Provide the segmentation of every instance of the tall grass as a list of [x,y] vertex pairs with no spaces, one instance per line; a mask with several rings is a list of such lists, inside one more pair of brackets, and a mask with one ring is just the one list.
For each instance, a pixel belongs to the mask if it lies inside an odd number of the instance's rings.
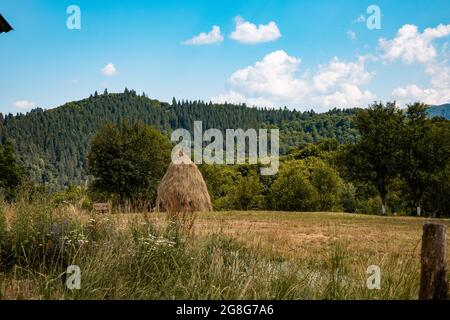
[[[119,223],[110,215],[94,215],[76,210],[69,212],[63,207],[56,207],[46,200],[19,200],[13,207],[3,203],[0,207],[0,298],[7,299],[413,299],[417,298],[418,278],[418,267],[413,260],[385,259],[380,266],[383,271],[381,290],[369,290],[366,286],[366,267],[371,264],[370,257],[350,253],[345,243],[336,242],[324,250],[324,254],[311,259],[287,259],[280,256],[229,238],[220,233],[200,237],[179,232],[174,228],[158,225],[149,219],[135,218],[126,223]],[[78,265],[81,269],[81,290],[68,290],[65,285],[65,272],[68,265]]]

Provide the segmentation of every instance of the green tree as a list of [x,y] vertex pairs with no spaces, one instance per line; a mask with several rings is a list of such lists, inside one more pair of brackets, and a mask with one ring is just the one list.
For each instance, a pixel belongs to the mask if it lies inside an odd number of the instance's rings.
[[341,200],[342,182],[336,171],[322,160],[312,158],[307,161],[307,166],[310,171],[310,181],[318,193],[318,210],[327,211],[339,209]]
[[[127,90],[123,93],[93,94],[90,98],[67,103],[59,107],[46,110],[37,108],[25,114],[8,114],[0,116],[0,139],[10,139],[13,143],[20,161],[30,173],[30,179],[37,183],[44,183],[53,190],[66,188],[70,184],[80,185],[86,181],[87,156],[89,144],[94,134],[100,127],[109,122],[119,125],[125,120],[132,122],[139,121],[149,125],[166,135],[176,128],[185,128],[191,131],[195,120],[202,120],[205,128],[216,128],[222,131],[233,128],[241,128],[245,130],[252,128],[280,128],[280,151],[282,155],[292,147],[327,139],[335,139],[341,143],[354,141],[358,133],[352,120],[357,109],[341,110],[336,109],[320,114],[309,111],[301,112],[295,110],[250,108],[243,105],[215,104],[198,101],[175,100],[170,104],[138,95],[132,90]],[[319,153],[323,158],[325,151],[321,146]]]
[[214,210],[226,210],[235,209],[233,206],[233,200],[232,198],[236,191],[236,185],[240,177],[234,166],[224,165],[216,165],[200,164],[199,168],[207,185],[208,190],[211,197]]
[[305,167],[303,161],[291,161],[283,164],[280,169],[277,177],[271,186],[269,198],[270,200],[271,206],[274,210],[293,211],[312,211],[317,210],[319,195],[317,191],[309,180],[308,171]]
[[231,197],[231,201],[233,209],[242,210],[250,210],[261,209],[265,208],[265,198],[262,194],[263,186],[257,174],[251,174],[246,176],[240,176],[237,181],[236,186],[233,191],[234,191]]
[[448,120],[440,119],[428,119],[428,106],[418,102],[407,106],[405,122],[401,136],[401,159],[399,159],[400,173],[406,193],[417,215],[421,215],[423,200],[424,196],[428,189],[433,183],[441,171],[445,168],[450,159],[450,125]]
[[344,175],[349,179],[371,184],[376,187],[382,202],[381,210],[382,214],[386,214],[386,201],[390,185],[393,180],[399,174],[399,164],[401,157],[401,149],[400,147],[404,116],[401,110],[393,103],[388,102],[385,107],[381,102],[373,104],[370,108],[358,112],[356,118],[356,123],[360,134],[360,138],[356,143],[343,148],[341,153],[338,157],[338,161],[342,166]]
[[399,162],[401,169],[401,175],[404,181],[405,188],[410,197],[419,217],[421,214],[421,205],[427,182],[428,182],[432,173],[431,171],[435,171],[434,163],[430,162],[434,156],[427,153],[429,147],[428,143],[435,143],[429,139],[429,132],[431,128],[431,124],[427,119],[427,105],[420,103],[415,103],[407,106],[405,126],[403,127],[402,140],[402,157]]
[[426,190],[424,195],[423,200],[424,205],[431,214],[437,217],[450,217],[450,162],[448,162],[446,166],[440,171],[432,175],[430,182]]
[[129,200],[145,200],[153,203],[158,183],[164,174],[170,159],[171,146],[168,138],[153,128],[139,123],[130,124],[124,123],[119,127],[112,124],[107,124],[97,132],[92,141],[88,157],[88,173],[94,176],[92,191],[106,194],[120,201]]
[[427,134],[425,154],[428,159],[429,170],[427,176],[423,199],[424,207],[431,213],[437,216],[450,216],[450,129],[450,120],[436,118],[436,119],[429,120],[431,127]]
[[0,144],[0,192],[5,196],[7,200],[12,200],[16,194],[17,188],[23,181],[25,174],[24,170],[18,163],[16,156],[15,151],[11,142],[7,141],[4,145]]

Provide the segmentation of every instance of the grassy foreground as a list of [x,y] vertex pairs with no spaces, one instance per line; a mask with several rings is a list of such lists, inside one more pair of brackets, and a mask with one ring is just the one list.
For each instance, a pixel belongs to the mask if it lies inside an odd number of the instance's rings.
[[[193,232],[181,234],[167,223],[163,214],[94,215],[69,207],[55,208],[44,200],[0,206],[0,298],[5,299],[416,299],[418,294],[420,266],[419,259],[422,219],[398,217],[382,217],[334,213],[230,212],[199,214]],[[68,265],[78,265],[81,269],[81,290],[68,290],[65,285],[65,271]],[[370,290],[366,287],[367,269],[371,264],[381,267],[381,290]],[[440,220],[449,226],[449,220]]]

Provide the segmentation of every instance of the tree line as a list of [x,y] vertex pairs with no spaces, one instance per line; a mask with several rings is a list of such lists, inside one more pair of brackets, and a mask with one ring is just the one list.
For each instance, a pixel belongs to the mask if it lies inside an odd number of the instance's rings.
[[[420,103],[411,104],[405,109],[399,109],[393,101],[385,104],[379,102],[366,109],[347,111],[335,110],[325,115],[314,115],[306,113],[291,113],[284,110],[274,110],[273,115],[290,117],[299,116],[298,120],[280,122],[285,125],[297,121],[314,121],[315,117],[339,117],[351,115],[349,127],[355,129],[355,138],[341,141],[334,136],[295,144],[285,151],[280,160],[280,170],[276,176],[260,176],[259,165],[199,165],[206,182],[216,210],[272,210],[295,211],[341,211],[380,214],[396,214],[449,216],[450,200],[450,121],[443,118],[428,118],[428,106]],[[169,162],[172,145],[168,139],[170,129],[166,130],[150,127],[144,121],[123,117],[119,123],[109,122],[93,133],[86,149],[85,176],[90,176],[88,193],[90,201],[103,201],[143,203],[149,208],[153,205],[156,188]],[[10,170],[0,182],[1,190],[9,190],[10,198],[24,172],[14,155],[13,142],[9,141],[0,150],[0,170]],[[71,187],[68,191],[58,193],[58,199],[73,198],[82,193],[78,187]],[[191,103],[185,104],[174,100],[167,110],[175,108],[196,110]],[[147,101],[147,97],[128,92],[130,96]],[[255,109],[256,118],[266,111]],[[250,108],[235,106],[239,110],[250,112]],[[220,108],[220,106],[205,105],[205,108]],[[182,124],[187,128],[193,125],[187,122]],[[27,178],[33,183],[30,173]],[[111,96],[105,92],[104,98]],[[95,94],[91,99],[99,99]],[[267,110],[267,117],[272,111]]]
[[285,153],[303,143],[312,143],[325,138],[336,138],[340,143],[356,141],[357,131],[352,121],[356,110],[342,110],[336,109],[320,115],[312,111],[303,112],[279,109],[250,108],[244,105],[222,104],[214,104],[201,101],[173,100],[171,104],[150,99],[144,94],[138,95],[135,91],[126,89],[124,93],[95,93],[86,99],[67,103],[61,107],[45,110],[38,108],[25,114],[11,115],[0,115],[0,141],[10,140],[17,152],[19,162],[30,175],[30,180],[56,190],[62,189],[72,184],[84,184],[87,178],[87,159],[90,143],[96,131],[108,122],[119,125],[125,120],[131,123],[140,121],[153,127],[164,134],[169,135],[174,129],[183,128],[192,131],[193,121],[202,120],[205,130],[209,128],[226,129],[271,128],[275,127],[280,129],[280,143],[281,153]]
[[[207,184],[215,210],[270,210],[293,211],[340,211],[379,214],[394,214],[450,216],[450,121],[442,118],[428,119],[426,105],[419,103],[411,104],[403,111],[393,103],[375,103],[367,109],[359,110],[355,117],[355,124],[360,136],[355,143],[340,144],[336,138],[324,139],[315,143],[305,143],[281,156],[280,170],[276,176],[260,176],[260,164],[228,165],[211,165],[203,164],[199,166]],[[106,126],[97,133],[93,141],[88,158],[88,171],[95,179],[91,186],[91,193],[106,199],[147,199],[151,208],[155,195],[155,190],[169,162],[171,146],[166,136],[142,124],[123,124],[118,127],[111,125]]]

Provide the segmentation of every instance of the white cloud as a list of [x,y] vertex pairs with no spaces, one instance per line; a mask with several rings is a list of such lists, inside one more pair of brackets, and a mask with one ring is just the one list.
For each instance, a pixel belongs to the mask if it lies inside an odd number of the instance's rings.
[[405,63],[410,64],[414,62],[427,63],[436,57],[437,53],[435,48],[432,42],[437,39],[450,35],[450,25],[445,25],[441,24],[434,28],[427,28],[421,34],[418,30],[417,26],[410,24],[406,24],[398,30],[396,37],[391,40],[383,39],[385,38],[379,39],[379,44],[384,53],[382,57],[389,62],[398,59],[402,59]]
[[352,40],[356,40],[357,38],[356,32],[352,31],[353,30],[348,30],[347,32],[347,36]]
[[108,63],[105,67],[101,69],[101,71],[102,75],[107,76],[109,77],[114,76],[118,74],[118,72],[113,63]]
[[450,102],[450,67],[445,61],[440,63],[433,62],[426,67],[425,72],[430,78],[430,87],[422,89],[414,83],[406,86],[395,88],[392,92],[392,97],[398,100],[402,104],[413,103],[411,102],[420,101],[432,105],[438,105],[448,103]]
[[354,23],[364,23],[366,20],[366,18],[364,14],[360,14],[354,21]]
[[232,74],[228,80],[229,91],[211,99],[216,102],[231,102],[236,103],[245,102],[251,105],[277,107],[286,105],[293,107],[319,107],[323,110],[333,107],[346,107],[363,106],[373,101],[376,97],[370,91],[362,89],[358,86],[368,83],[374,74],[365,71],[365,57],[359,57],[356,62],[345,63],[334,57],[327,65],[320,66],[311,74],[307,72],[300,73],[299,69],[301,62],[300,58],[292,57],[282,50],[278,50],[267,55],[260,61],[251,66],[238,70]]
[[450,35],[450,25],[445,25],[441,24],[434,28],[427,28],[422,33],[418,32],[418,28],[413,25],[404,25],[398,32],[396,38],[391,40],[379,39],[380,46],[384,52],[383,58],[391,61],[396,59],[400,59],[409,64],[415,62],[423,63],[425,75],[429,77],[430,81],[429,85],[425,87],[421,87],[416,84],[410,84],[392,89],[391,97],[398,100],[400,105],[420,101],[431,105],[449,103],[450,101],[450,66],[448,60],[446,44],[439,53],[432,41]]
[[16,108],[25,109],[30,109],[34,108],[36,104],[33,102],[25,100],[14,101],[14,105]]
[[282,36],[279,29],[274,21],[270,21],[267,25],[260,24],[257,26],[254,24],[247,21],[240,17],[236,17],[236,26],[234,31],[230,34],[230,38],[245,44],[254,44],[268,42],[276,40]]
[[224,38],[222,34],[219,26],[213,26],[211,30],[207,33],[203,32],[196,36],[183,42],[183,44],[188,45],[205,45],[218,43],[222,42]]
[[431,80],[431,84],[432,86],[441,90],[450,89],[450,66],[447,61],[443,61],[439,63],[435,62],[431,63],[426,67],[425,72],[430,76]]
[[415,85],[410,85],[403,87],[399,87],[393,90],[392,95],[397,98],[399,98],[402,100],[406,98],[411,100],[411,102],[418,100],[420,100],[424,97],[425,93],[426,90],[420,89],[417,85],[413,84]]
[[408,103],[412,103],[418,101],[423,102],[430,105],[438,105],[442,104],[449,103],[450,99],[450,90],[441,91],[434,88],[429,88],[423,89],[414,84],[403,87],[399,87],[393,90],[392,95],[395,99],[403,105]]

